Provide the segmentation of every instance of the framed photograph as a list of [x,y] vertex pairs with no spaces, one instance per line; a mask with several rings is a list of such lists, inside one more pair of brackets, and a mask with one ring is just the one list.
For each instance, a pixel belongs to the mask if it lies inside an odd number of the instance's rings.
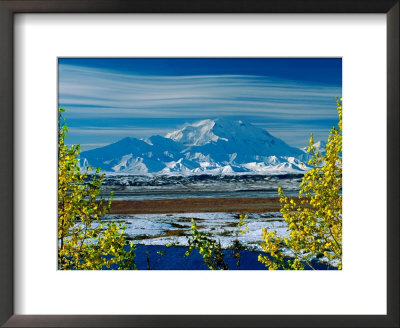
[[4,209],[0,222],[2,260],[0,312],[0,323],[5,326],[243,326],[289,327],[304,326],[398,326],[398,204],[399,58],[399,1],[351,1],[345,4],[336,1],[294,2],[206,3],[93,1],[85,4],[66,1],[1,1],[1,90],[2,114],[1,201]]

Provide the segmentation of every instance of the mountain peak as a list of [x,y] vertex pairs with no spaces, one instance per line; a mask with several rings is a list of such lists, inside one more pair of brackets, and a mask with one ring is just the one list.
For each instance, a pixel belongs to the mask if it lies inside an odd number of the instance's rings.
[[[326,142],[321,140],[314,143],[313,146],[315,150],[315,151],[323,153],[325,152],[326,144]],[[308,146],[301,148],[306,154],[307,152]]]
[[285,155],[289,153],[296,154],[300,152],[298,149],[294,149],[281,140],[271,135],[265,130],[250,123],[225,117],[220,117],[213,119],[207,119],[195,122],[190,124],[186,123],[181,129],[168,133],[165,137],[173,140],[187,147],[205,146],[216,143],[225,142],[230,143],[230,145],[243,150],[249,150],[253,152],[262,152],[274,155]]
[[165,138],[169,138],[186,146],[202,146],[212,142],[217,142],[220,140],[225,141],[229,141],[229,135],[239,135],[241,130],[256,128],[254,126],[241,120],[237,120],[224,117],[219,117],[214,119],[206,119],[191,123],[186,123],[182,128],[166,134]]
[[202,146],[212,141],[216,142],[220,138],[211,131],[215,125],[215,121],[210,119],[206,119],[190,124],[186,123],[184,127],[178,130],[168,133],[167,133],[165,137],[173,140],[182,144],[186,146]]

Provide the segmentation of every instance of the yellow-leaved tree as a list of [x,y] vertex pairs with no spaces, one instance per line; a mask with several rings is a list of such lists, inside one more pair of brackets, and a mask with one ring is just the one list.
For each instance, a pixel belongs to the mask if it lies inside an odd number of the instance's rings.
[[[127,241],[124,232],[125,227],[112,222],[102,224],[101,217],[109,212],[112,198],[108,201],[98,198],[104,175],[99,175],[99,168],[94,174],[82,173],[79,164],[80,145],[66,146],[65,139],[68,129],[62,118],[63,109],[59,109],[58,154],[58,269],[63,270],[98,270],[106,268],[119,269],[135,269],[135,246]],[[89,167],[87,171],[92,171]]]
[[[301,270],[308,266],[313,269],[312,259],[318,258],[335,265],[340,271],[342,267],[342,198],[341,194],[342,180],[342,98],[336,100],[339,119],[338,127],[331,128],[324,153],[318,152],[313,145],[314,141],[311,135],[308,151],[312,156],[308,164],[313,167],[304,175],[300,186],[299,197],[293,198],[285,197],[282,188],[279,188],[282,215],[288,226],[288,237],[283,238],[278,236],[275,230],[270,231],[264,228],[262,237],[263,241],[260,247],[271,256],[260,254],[258,260],[271,270],[275,270],[281,268],[291,270]],[[285,261],[285,256],[289,254],[292,259]]]

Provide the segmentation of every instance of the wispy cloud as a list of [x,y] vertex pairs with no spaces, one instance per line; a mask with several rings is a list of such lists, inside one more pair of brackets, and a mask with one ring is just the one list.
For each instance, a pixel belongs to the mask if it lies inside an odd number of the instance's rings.
[[[147,137],[151,131],[162,134],[171,127],[156,128],[149,123],[143,127],[133,126],[127,129],[115,126],[99,129],[78,124],[80,119],[84,125],[91,118],[102,118],[106,120],[113,118],[125,119],[140,118],[154,118],[154,120],[165,118],[180,118],[197,119],[230,116],[252,117],[256,121],[264,122],[280,120],[282,134],[286,124],[293,124],[293,120],[303,121],[320,119],[332,122],[336,121],[335,96],[341,96],[341,87],[308,82],[290,81],[274,77],[247,75],[197,75],[189,76],[141,75],[69,65],[59,65],[59,105],[67,109],[66,117],[76,121],[76,129],[71,129],[71,134],[87,135],[92,134],[104,135],[108,134],[123,135],[134,129],[136,135],[142,132]],[[275,127],[276,132],[280,129]]]
[[69,131],[70,134],[83,136],[88,135],[92,135],[101,137],[105,135],[124,136],[136,137],[139,138],[145,136],[158,134],[163,135],[171,131],[167,128],[163,129],[155,129],[150,127],[144,128],[134,126],[129,128],[106,128],[90,127],[70,128]]

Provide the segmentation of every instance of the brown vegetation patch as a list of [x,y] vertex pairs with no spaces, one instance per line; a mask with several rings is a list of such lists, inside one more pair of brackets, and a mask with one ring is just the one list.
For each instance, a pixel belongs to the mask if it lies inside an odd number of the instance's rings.
[[280,204],[278,196],[271,198],[201,198],[179,199],[146,200],[138,201],[113,201],[111,207],[111,214],[157,214],[174,213],[219,212],[253,213],[268,212],[275,212],[280,210]]
[[233,222],[223,225],[226,227],[238,227],[238,225],[239,221],[235,222]]
[[225,230],[216,234],[219,236],[231,236],[235,233],[233,231]]
[[180,236],[184,236],[185,234],[184,230],[167,230],[166,232],[162,234],[150,235],[145,234],[141,235],[137,235],[130,238],[130,240],[143,240],[159,238],[163,237]]

